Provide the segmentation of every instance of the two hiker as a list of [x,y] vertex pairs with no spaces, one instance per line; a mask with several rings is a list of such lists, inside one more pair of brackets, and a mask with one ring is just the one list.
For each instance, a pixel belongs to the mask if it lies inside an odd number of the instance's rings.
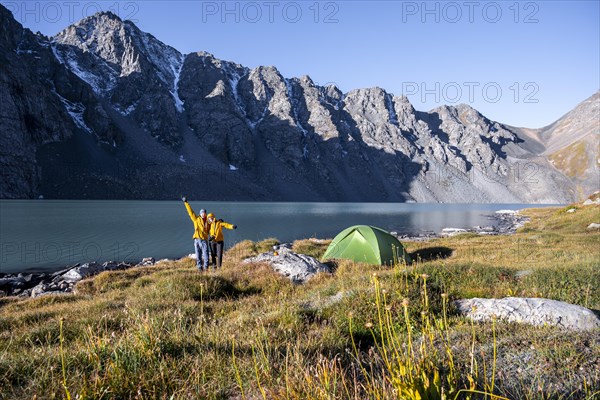
[[211,256],[212,265],[219,269],[222,264],[222,260],[224,244],[223,228],[230,229],[237,229],[237,226],[225,222],[221,219],[217,220],[214,214],[210,213],[207,216],[206,210],[201,209],[199,214],[195,213],[187,201],[186,197],[181,198],[194,225],[194,235],[193,235],[197,266],[199,270],[208,270],[209,262],[209,251]]

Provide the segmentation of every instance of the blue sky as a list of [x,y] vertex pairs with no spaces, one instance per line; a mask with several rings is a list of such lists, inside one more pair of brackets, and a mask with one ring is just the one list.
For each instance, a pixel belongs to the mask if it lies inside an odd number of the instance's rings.
[[141,28],[184,53],[202,50],[249,67],[274,64],[285,77],[308,75],[318,84],[334,83],[345,92],[357,88],[379,86],[394,94],[406,94],[417,110],[428,110],[443,104],[468,103],[491,119],[516,126],[541,127],[554,121],[600,88],[600,1],[268,1],[60,1],[1,1],[24,26],[51,36],[71,23],[100,10],[111,10],[124,19],[131,19]]

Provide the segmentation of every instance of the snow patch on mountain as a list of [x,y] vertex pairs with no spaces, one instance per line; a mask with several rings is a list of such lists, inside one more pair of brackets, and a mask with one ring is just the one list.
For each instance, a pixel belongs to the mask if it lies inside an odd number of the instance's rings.
[[96,94],[103,95],[113,90],[117,83],[117,77],[118,73],[103,60],[100,57],[94,56],[97,61],[107,73],[102,76],[97,75],[79,64],[77,60],[77,55],[70,49],[60,48],[56,43],[52,43],[51,47],[52,51],[59,63],[66,65],[70,71],[76,75],[90,86]]
[[168,86],[171,87],[176,78],[176,72],[181,70],[183,56],[175,49],[159,41],[153,35],[138,30],[140,29],[135,28],[138,36],[140,36],[143,47],[143,52],[152,65],[156,68],[158,77]]
[[84,120],[83,116],[86,109],[84,105],[80,103],[75,103],[68,100],[56,92],[54,90],[54,94],[58,97],[65,107],[66,111],[70,116],[75,124],[81,129],[91,134],[94,133],[92,129],[88,127]]
[[63,65],[65,64],[64,60],[62,56],[57,49],[55,43],[51,43],[50,48],[55,57],[59,63],[59,64]]
[[174,75],[173,86],[173,90],[170,92],[174,98],[175,106],[178,112],[181,113],[184,111],[184,103],[179,96],[179,87],[178,89],[182,69],[184,64],[183,60],[177,60],[177,62],[170,65],[172,71]]
[[247,120],[249,126],[253,131],[255,130],[257,125],[261,123],[265,117],[268,111],[268,104],[267,104],[264,109],[261,115],[256,121],[252,121],[248,119]]
[[221,67],[228,79],[232,92],[235,104],[241,116],[248,120],[245,105],[243,101],[240,97],[238,91],[238,85],[241,78],[240,73],[234,69],[228,62],[222,62]]

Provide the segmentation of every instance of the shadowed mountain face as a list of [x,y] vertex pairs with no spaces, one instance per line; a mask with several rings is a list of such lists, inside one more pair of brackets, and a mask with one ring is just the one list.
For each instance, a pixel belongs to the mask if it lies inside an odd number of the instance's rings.
[[[598,93],[551,126],[538,130],[514,128],[489,120],[468,105],[443,106],[427,112],[416,112],[406,97],[391,94],[380,88],[357,89],[344,94],[335,86],[318,87],[309,77],[284,78],[275,67],[248,68],[201,52],[184,55],[110,13],[100,13],[85,19],[49,39],[23,28],[0,4],[0,95],[3,100],[0,106],[0,198],[73,198],[174,199],[184,193],[195,199],[230,200],[476,202],[519,202],[560,203],[572,201],[598,188]],[[585,163],[571,155],[580,150],[587,156]]]

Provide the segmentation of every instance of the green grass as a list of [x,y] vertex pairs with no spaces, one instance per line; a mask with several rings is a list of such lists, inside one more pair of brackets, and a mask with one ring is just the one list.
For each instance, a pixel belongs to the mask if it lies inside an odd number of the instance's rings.
[[[567,213],[565,208],[526,210],[533,220],[513,236],[496,237],[468,235],[405,244],[416,262],[391,268],[341,261],[333,274],[319,274],[304,285],[294,285],[264,264],[243,264],[240,260],[271,249],[278,241],[241,242],[226,253],[222,270],[203,274],[196,271],[192,260],[162,262],[155,266],[108,272],[78,283],[75,295],[42,297],[37,299],[0,298],[0,399],[44,398],[233,399],[277,398],[286,399],[488,398],[565,399],[594,398],[600,389],[600,335],[596,332],[572,332],[499,322],[476,325],[456,315],[450,302],[455,298],[520,296],[552,298],[600,310],[600,233],[586,230],[590,222],[599,222],[600,206],[577,207],[576,213]],[[323,255],[329,242],[308,239],[294,242],[293,250],[319,258]]]

